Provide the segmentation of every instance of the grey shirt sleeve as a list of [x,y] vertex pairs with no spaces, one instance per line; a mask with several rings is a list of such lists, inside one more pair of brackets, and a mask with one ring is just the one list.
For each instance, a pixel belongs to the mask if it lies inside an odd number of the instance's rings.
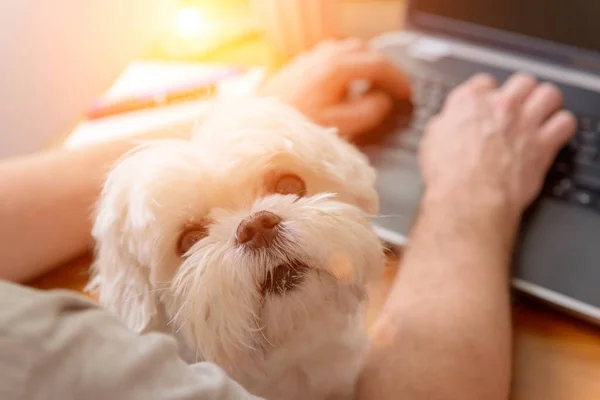
[[116,316],[83,297],[64,291],[40,291],[0,281],[0,399],[75,399],[118,400],[157,399],[184,400],[259,399],[248,393],[214,364],[201,363],[190,366],[178,357],[174,339],[164,334],[154,333],[139,335],[129,331]]

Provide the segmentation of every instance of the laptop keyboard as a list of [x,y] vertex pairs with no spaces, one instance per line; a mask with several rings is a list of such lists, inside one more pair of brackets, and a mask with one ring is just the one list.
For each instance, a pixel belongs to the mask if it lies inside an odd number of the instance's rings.
[[566,147],[561,151],[548,176],[545,187],[545,192],[549,195],[556,198],[600,211],[600,117],[588,115],[578,115],[578,129],[576,134]]
[[413,100],[413,112],[412,117],[402,134],[393,136],[391,146],[417,153],[421,137],[425,127],[430,118],[439,113],[447,95],[457,85],[436,77],[413,74],[408,73],[412,84]]
[[[600,116],[584,115],[578,115],[578,130],[576,135],[560,153],[548,174],[544,188],[544,193],[551,197],[600,211]],[[446,97],[456,84],[436,77],[432,77],[419,74],[409,74],[413,88],[413,100],[414,108],[412,118],[402,135],[394,135],[392,146],[416,153],[424,129],[429,119],[439,113]]]
[[456,85],[438,78],[421,75],[416,75],[412,74],[410,77],[414,94],[413,100],[417,108],[422,107],[430,111],[439,111],[445,99],[449,93]]

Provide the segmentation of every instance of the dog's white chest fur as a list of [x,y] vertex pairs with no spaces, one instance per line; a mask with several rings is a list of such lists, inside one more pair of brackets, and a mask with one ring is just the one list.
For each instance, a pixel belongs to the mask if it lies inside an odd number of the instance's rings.
[[347,326],[345,330],[341,330],[336,326],[321,326],[322,329],[309,329],[305,332],[299,334],[295,340],[275,351],[271,357],[265,361],[263,367],[266,373],[262,374],[257,367],[254,373],[252,369],[242,372],[238,380],[244,384],[250,391],[268,399],[353,399],[354,386],[360,369],[361,357],[366,344],[366,335],[359,323],[361,319],[357,317],[357,321],[350,321],[355,326]]
[[192,142],[173,140],[146,145],[125,157],[109,174],[98,205],[93,233],[98,245],[92,285],[103,305],[117,312],[132,330],[139,332],[149,329],[165,330],[176,336],[187,362],[208,361],[218,364],[252,393],[271,399],[317,399],[351,398],[366,340],[362,322],[367,280],[383,271],[383,253],[366,217],[377,210],[374,172],[362,154],[331,131],[311,123],[293,109],[271,100],[253,100],[242,105],[223,108],[207,121]]
[[[268,399],[348,399],[352,398],[355,383],[360,369],[363,351],[367,343],[367,336],[363,326],[364,291],[357,287],[327,292],[332,286],[327,286],[322,293],[315,293],[313,301],[302,301],[291,295],[290,304],[286,306],[293,318],[281,323],[262,322],[272,328],[262,333],[265,337],[264,347],[250,353],[243,351],[233,357],[231,363],[223,360],[219,363],[228,374],[252,393]],[[197,351],[186,344],[186,340],[175,332],[171,332],[179,339],[182,357],[190,363],[199,362]],[[317,303],[322,303],[323,307],[313,307]],[[264,319],[271,318],[265,314]]]

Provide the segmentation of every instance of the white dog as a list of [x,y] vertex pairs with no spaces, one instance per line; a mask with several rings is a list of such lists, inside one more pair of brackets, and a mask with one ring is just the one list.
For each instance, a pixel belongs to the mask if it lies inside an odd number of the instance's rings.
[[98,206],[93,234],[98,246],[91,289],[97,293],[100,303],[114,311],[137,333],[156,329],[176,336],[183,356],[189,363],[203,360],[216,363],[252,393],[270,399],[316,399],[352,397],[366,339],[362,320],[367,280],[383,271],[383,250],[366,217],[377,212],[377,196],[374,188],[375,174],[363,155],[353,146],[338,138],[335,131],[313,124],[295,110],[271,99],[253,100],[221,107],[198,131],[192,141],[172,140],[143,145],[121,160],[107,178]]

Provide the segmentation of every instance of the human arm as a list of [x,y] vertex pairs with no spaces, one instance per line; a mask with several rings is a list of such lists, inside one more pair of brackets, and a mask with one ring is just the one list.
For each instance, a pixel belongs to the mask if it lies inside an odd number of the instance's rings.
[[546,172],[557,152],[574,131],[575,123],[572,115],[560,110],[562,98],[556,88],[546,84],[538,86],[532,77],[517,75],[498,90],[492,78],[484,76],[475,77],[452,94],[441,113],[427,128],[421,149],[420,158],[425,188],[419,215],[410,235],[403,262],[386,304],[372,330],[371,345],[358,386],[359,399],[502,399],[508,399],[511,373],[511,333],[508,280],[511,253],[522,212],[538,194]]

